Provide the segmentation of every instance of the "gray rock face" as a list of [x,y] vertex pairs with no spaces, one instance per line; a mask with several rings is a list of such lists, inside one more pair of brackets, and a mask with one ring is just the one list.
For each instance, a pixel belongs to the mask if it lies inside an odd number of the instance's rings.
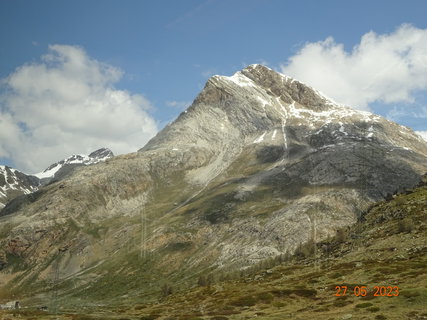
[[[291,253],[302,243],[310,240],[319,241],[335,233],[338,228],[352,224],[371,202],[392,193],[416,185],[427,170],[427,144],[411,130],[371,113],[358,111],[337,104],[309,86],[260,65],[252,65],[230,77],[214,76],[187,110],[136,153],[115,157],[96,166],[82,166],[59,182],[48,185],[38,197],[10,211],[0,225],[0,248],[20,256],[32,268],[28,275],[45,275],[51,266],[41,263],[55,257],[56,250],[67,248],[66,260],[59,257],[62,277],[80,279],[83,286],[96,288],[96,283],[86,283],[84,279],[102,277],[109,271],[126,269],[126,274],[142,272],[141,277],[153,277],[149,270],[161,270],[161,276],[186,277],[206,269],[241,268],[285,252]],[[146,271],[130,265],[130,261],[151,265]],[[116,277],[126,277],[117,271]]]
[[[426,143],[410,129],[393,123],[371,113],[358,111],[337,104],[313,89],[291,78],[282,75],[260,65],[252,65],[230,77],[215,76],[210,79],[191,107],[147,144],[140,152],[168,150],[168,161],[177,160],[176,164],[190,170],[186,174],[187,181],[205,184],[223,171],[244,152],[252,152],[260,163],[269,163],[275,175],[277,168],[286,168],[287,174],[301,179],[310,184],[364,184],[364,189],[374,198],[382,197],[386,193],[407,187],[419,179],[419,173],[424,170],[421,164],[427,152]],[[380,162],[383,170],[375,168]]]

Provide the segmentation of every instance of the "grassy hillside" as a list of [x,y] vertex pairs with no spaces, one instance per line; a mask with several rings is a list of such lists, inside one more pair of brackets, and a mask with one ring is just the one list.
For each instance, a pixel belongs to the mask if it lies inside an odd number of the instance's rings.
[[[138,298],[128,296],[124,293],[122,298],[105,305],[78,307],[65,310],[59,305],[48,313],[29,308],[16,311],[0,311],[0,319],[160,319],[210,319],[214,320],[239,319],[375,319],[426,319],[427,285],[427,218],[427,186],[425,185],[408,192],[378,203],[365,214],[356,225],[340,231],[335,238],[316,244],[309,244],[298,249],[297,256],[269,261],[239,274],[223,274],[215,279],[201,277],[191,290],[182,290],[166,283],[157,289],[159,301],[147,304],[141,303]],[[347,289],[344,296],[344,285]]]

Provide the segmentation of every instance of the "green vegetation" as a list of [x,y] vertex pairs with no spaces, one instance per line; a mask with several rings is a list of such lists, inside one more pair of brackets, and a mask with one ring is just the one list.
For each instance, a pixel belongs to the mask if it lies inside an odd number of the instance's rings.
[[12,266],[12,272],[17,272],[25,270],[27,267],[27,266],[23,258],[20,256],[16,254],[14,254],[6,253],[6,260],[8,265]]
[[[19,319],[136,319],[263,319],[268,320],[313,318],[322,320],[341,319],[345,315],[352,315],[352,319],[403,319],[427,316],[424,310],[427,299],[427,276],[424,269],[427,264],[426,229],[427,187],[423,186],[389,201],[383,201],[371,207],[354,226],[339,231],[335,237],[319,243],[310,242],[297,250],[295,256],[285,255],[266,260],[243,271],[231,269],[216,273],[211,270],[196,270],[184,283],[182,276],[187,270],[176,273],[167,267],[171,260],[162,265],[164,254],[186,260],[195,249],[192,242],[184,239],[171,241],[168,247],[143,257],[132,243],[122,245],[130,249],[118,253],[119,257],[112,262],[106,262],[97,267],[98,275],[89,286],[80,286],[70,295],[64,294],[73,284],[68,281],[58,284],[60,291],[59,304],[64,307],[55,315],[34,310],[0,311],[0,318]],[[182,215],[196,213],[195,209],[208,198],[202,194],[175,212],[174,219]],[[374,296],[376,286],[395,286],[399,288],[399,296]],[[226,193],[227,185],[218,185],[217,192],[212,199]],[[336,286],[347,286],[346,295],[337,296]],[[363,285],[368,289],[365,297],[354,295]],[[16,281],[33,281],[24,274]],[[70,236],[80,231],[70,226]],[[129,239],[133,238],[135,229],[130,229]],[[96,234],[87,233],[96,240]],[[100,227],[98,234],[106,231]],[[17,258],[7,256],[8,261]],[[89,272],[81,277],[92,276]]]

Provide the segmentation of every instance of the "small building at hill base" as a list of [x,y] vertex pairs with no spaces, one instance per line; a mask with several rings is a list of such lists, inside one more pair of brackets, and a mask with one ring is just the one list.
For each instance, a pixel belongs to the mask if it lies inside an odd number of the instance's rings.
[[0,309],[8,310],[19,309],[20,309],[20,302],[18,301],[10,301],[12,302],[8,302],[5,304],[0,304]]

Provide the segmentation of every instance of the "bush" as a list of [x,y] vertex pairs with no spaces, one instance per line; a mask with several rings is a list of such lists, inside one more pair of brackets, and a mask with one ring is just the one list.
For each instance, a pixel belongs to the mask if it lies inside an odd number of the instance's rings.
[[173,289],[171,285],[166,283],[166,284],[163,285],[161,289],[161,297],[164,298],[172,294],[173,294]]
[[338,299],[333,302],[333,306],[338,307],[344,307],[352,303],[351,301],[347,301],[342,299]]
[[267,303],[271,303],[274,299],[274,296],[269,292],[261,292],[256,295],[256,298],[259,302],[269,304]]
[[365,308],[373,306],[373,304],[368,302],[364,303],[361,303],[356,305],[355,307],[358,308]]
[[300,246],[295,250],[295,253],[294,253],[297,258],[304,259],[314,255],[316,248],[316,244],[313,239],[310,239],[308,242],[302,245],[298,245]]
[[202,275],[202,277],[201,275],[198,279],[197,285],[200,286],[207,286],[207,281],[206,277]]
[[158,318],[160,316],[154,315],[146,315],[148,316],[143,316],[138,319],[142,320],[154,320]]
[[344,228],[340,228],[342,229],[338,229],[336,235],[336,241],[339,243],[343,243],[347,241],[349,237],[348,231]]
[[398,233],[404,233],[402,232],[409,233],[413,231],[415,227],[414,223],[411,218],[407,217],[398,222]]
[[286,304],[282,302],[278,301],[274,302],[273,301],[273,306],[279,308],[284,307]]
[[199,276],[197,284],[199,286],[209,286],[213,284],[215,282],[213,276],[211,275],[206,276],[202,275],[200,276]]
[[236,306],[241,306],[239,307],[246,306],[254,306],[256,303],[256,299],[252,296],[243,296],[231,302],[230,304]]

